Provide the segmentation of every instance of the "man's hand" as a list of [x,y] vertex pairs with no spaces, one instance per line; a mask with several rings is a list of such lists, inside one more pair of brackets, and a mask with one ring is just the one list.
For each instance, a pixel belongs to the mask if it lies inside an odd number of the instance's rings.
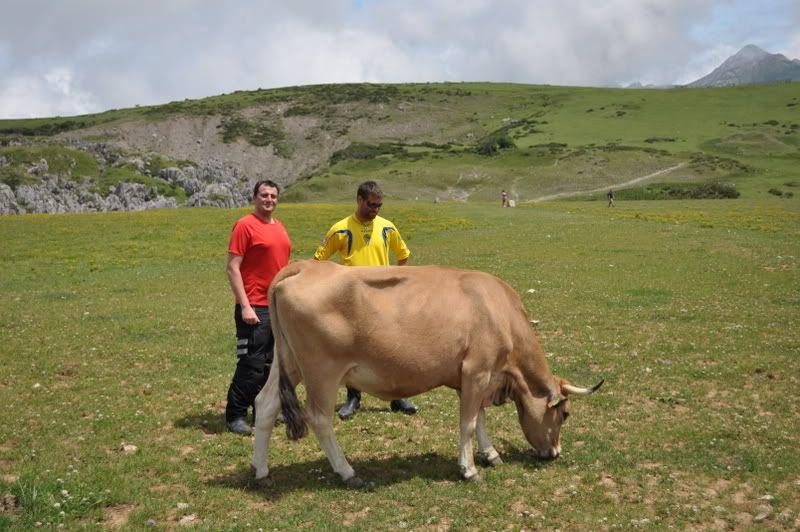
[[242,306],[242,318],[244,322],[249,324],[254,325],[260,322],[258,317],[254,310],[251,306]]

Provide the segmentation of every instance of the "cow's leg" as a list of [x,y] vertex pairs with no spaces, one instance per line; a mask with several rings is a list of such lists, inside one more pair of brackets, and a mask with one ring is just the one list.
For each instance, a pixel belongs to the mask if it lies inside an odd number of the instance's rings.
[[252,465],[255,471],[255,479],[266,485],[271,485],[271,481],[268,464],[268,448],[271,434],[281,407],[279,388],[279,358],[275,357],[266,383],[254,401],[255,413],[254,431],[255,436]]
[[460,430],[459,457],[458,461],[461,477],[466,480],[481,480],[474,463],[472,441],[472,437],[476,430],[478,414],[481,407],[481,397],[477,392],[478,387],[473,379],[462,378],[462,388],[460,392]]
[[485,408],[481,407],[478,414],[476,430],[477,437],[479,458],[487,465],[493,466],[503,463],[498,453],[490,441],[487,429],[486,430]]
[[460,430],[459,457],[458,461],[461,477],[466,480],[481,480],[474,463],[472,441],[472,436],[475,431],[477,414],[476,409],[469,408],[469,405],[465,405],[465,400],[462,394],[460,413]]
[[318,373],[316,378],[308,377],[306,381],[307,402],[306,411],[308,423],[314,432],[333,469],[349,487],[360,488],[364,486],[363,481],[355,476],[355,472],[346,459],[336,439],[333,427],[332,417],[335,406],[336,396],[340,379],[331,379],[330,374],[326,375]]

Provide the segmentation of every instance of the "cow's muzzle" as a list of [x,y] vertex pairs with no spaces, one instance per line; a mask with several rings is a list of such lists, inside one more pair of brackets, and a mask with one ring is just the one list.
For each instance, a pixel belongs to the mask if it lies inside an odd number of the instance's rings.
[[560,445],[553,447],[539,451],[538,450],[538,454],[539,458],[547,460],[551,460],[559,457],[561,452]]

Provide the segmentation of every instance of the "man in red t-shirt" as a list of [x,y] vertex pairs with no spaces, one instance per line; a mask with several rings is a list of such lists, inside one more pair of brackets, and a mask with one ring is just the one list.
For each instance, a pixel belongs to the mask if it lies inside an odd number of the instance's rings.
[[271,329],[267,294],[270,284],[279,270],[288,264],[291,251],[291,241],[282,223],[273,217],[280,191],[279,185],[270,180],[256,182],[253,192],[254,211],[238,220],[233,227],[228,248],[227,275],[236,300],[234,316],[236,328],[238,362],[228,391],[225,417],[228,429],[232,432],[251,435],[252,430],[245,418],[257,395],[267,380],[273,356],[274,340]]

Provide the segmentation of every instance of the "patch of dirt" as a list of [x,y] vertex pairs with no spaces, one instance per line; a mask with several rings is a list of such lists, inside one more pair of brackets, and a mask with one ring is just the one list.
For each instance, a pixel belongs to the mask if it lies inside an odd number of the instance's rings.
[[259,501],[252,501],[248,503],[248,507],[253,510],[260,512],[269,512],[274,508],[274,504],[272,502],[264,500]]
[[182,516],[178,521],[179,526],[188,526],[196,524],[198,520],[197,514],[189,514]]
[[526,503],[522,501],[518,500],[517,500],[511,505],[510,509],[514,512],[519,513],[526,509],[527,507]]
[[4,494],[0,499],[0,514],[9,514],[17,512],[19,503],[17,497],[13,495],[9,494]]
[[105,514],[104,524],[110,528],[115,529],[119,529],[127,525],[131,512],[135,509],[135,505],[119,505],[106,509]]
[[736,505],[743,505],[748,503],[751,497],[752,489],[748,484],[742,484],[739,488],[733,495],[733,500]]
[[605,494],[611,499],[615,502],[619,502],[620,498],[617,482],[609,475],[603,474],[598,482],[601,485],[605,488]]
[[357,512],[345,512],[342,521],[342,525],[348,527],[352,526],[358,521],[366,517],[371,509],[368,506]]
[[16,466],[16,462],[11,460],[0,460],[0,470],[4,470],[6,472],[0,473],[0,477],[4,482],[11,483],[16,482],[19,478],[19,474],[10,472]]

